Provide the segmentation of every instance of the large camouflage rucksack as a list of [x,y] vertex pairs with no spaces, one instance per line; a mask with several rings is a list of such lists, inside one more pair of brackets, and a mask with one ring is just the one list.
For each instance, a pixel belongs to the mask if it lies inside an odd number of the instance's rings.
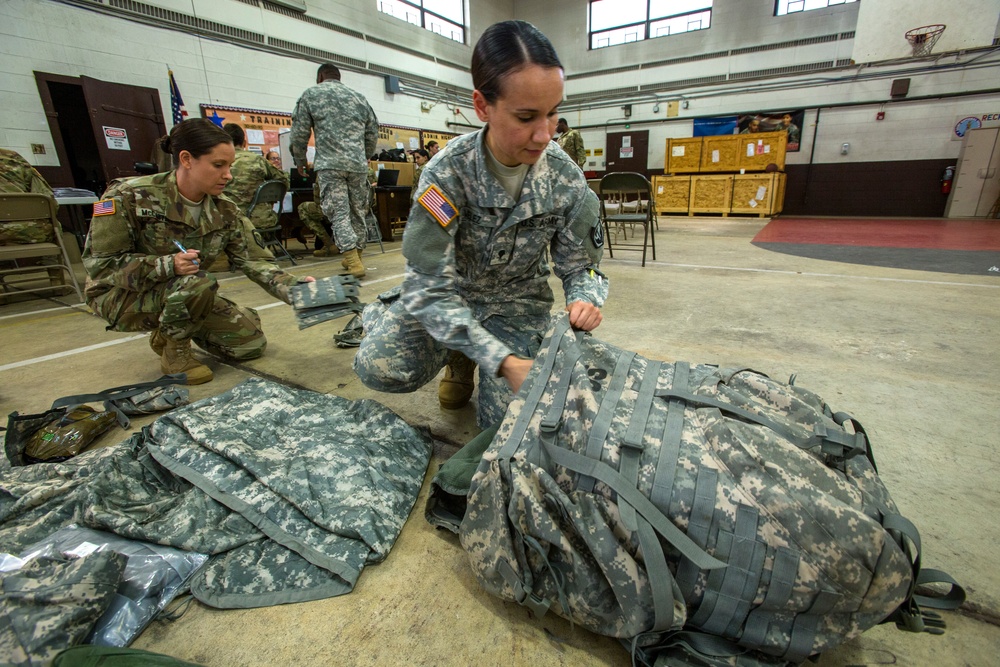
[[[902,518],[878,476],[863,429],[848,415],[832,412],[817,395],[752,371],[654,361],[569,330],[565,314],[546,338],[524,386],[512,402],[473,479],[459,536],[480,582],[489,592],[543,613],[549,608],[576,624],[626,643],[640,663],[663,665],[786,665],[831,649],[890,617],[911,630],[939,631],[940,623],[921,615],[912,591],[919,582],[919,538],[911,523]],[[962,591],[955,585],[949,595],[955,607]]]

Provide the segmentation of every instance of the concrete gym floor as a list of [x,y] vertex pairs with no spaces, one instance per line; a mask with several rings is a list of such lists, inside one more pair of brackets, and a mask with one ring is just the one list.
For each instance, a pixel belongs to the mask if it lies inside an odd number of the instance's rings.
[[[995,276],[970,276],[839,263],[772,252],[749,243],[767,220],[703,218],[661,219],[657,234],[658,260],[640,268],[636,253],[620,252],[603,263],[612,289],[597,336],[653,358],[750,367],[782,379],[797,373],[797,385],[817,391],[834,409],[853,413],[868,429],[883,479],[903,513],[922,531],[924,566],[946,570],[965,586],[969,599],[962,611],[944,613],[949,628],[943,636],[904,633],[891,626],[879,626],[818,660],[821,666],[892,664],[954,666],[995,664],[1000,654],[1000,571],[996,566],[1000,413],[1000,338],[1000,283]],[[421,496],[387,560],[365,570],[352,594],[320,601],[249,610],[216,610],[194,603],[178,621],[155,621],[132,645],[213,667],[315,664],[346,665],[631,665],[629,655],[615,640],[595,636],[552,615],[536,620],[522,607],[495,599],[479,589],[456,537],[431,527],[422,517],[428,484],[441,461],[477,433],[473,407],[447,413],[438,408],[435,383],[411,395],[378,394],[364,387],[350,370],[354,350],[336,348],[331,338],[345,323],[344,319],[298,331],[292,312],[241,275],[221,274],[222,292],[242,304],[259,308],[270,343],[264,358],[236,367],[209,359],[216,380],[190,389],[193,400],[223,392],[253,374],[344,397],[378,399],[413,424],[427,425],[439,441]],[[112,333],[71,296],[0,305],[0,414],[40,412],[56,398],[159,377],[159,366],[143,335]],[[398,241],[368,252],[362,301],[401,282],[403,263]],[[292,272],[324,277],[340,271],[339,257],[321,261],[307,257]],[[107,434],[100,444],[112,444],[126,437],[120,429]]]

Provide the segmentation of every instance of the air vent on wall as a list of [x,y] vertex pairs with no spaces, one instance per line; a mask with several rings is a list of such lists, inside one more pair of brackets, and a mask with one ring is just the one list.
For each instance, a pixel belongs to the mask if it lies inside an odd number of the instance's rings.
[[737,55],[788,48],[791,48],[813,44],[832,42],[838,40],[838,34],[807,38],[744,48],[734,49],[731,51],[731,55]]
[[723,57],[728,57],[729,51],[721,51],[715,52],[675,58],[644,63],[640,66],[644,69],[653,68],[663,66],[680,64]]
[[728,76],[730,80],[740,80],[784,75],[826,69],[833,67],[835,63],[831,61],[825,61],[821,62],[792,66],[764,69],[746,72],[732,73]]
[[625,95],[638,92],[639,90],[638,86],[631,86],[622,88],[606,90],[595,93],[584,93],[566,96],[566,101],[595,101],[599,99],[613,98],[621,95]]
[[415,49],[411,49],[407,47],[401,46],[396,43],[378,38],[369,36],[367,39],[370,43],[381,45],[397,51],[403,52],[424,59],[434,61],[434,57]]
[[650,92],[670,90],[680,88],[724,82],[728,79],[726,75],[716,75],[710,76],[672,81],[656,84],[644,85],[640,88],[644,92]]
[[345,65],[355,69],[362,70],[367,69],[365,61],[360,60],[288,41],[270,37],[267,40],[269,45],[283,50],[308,56],[327,62]]
[[219,35],[241,41],[262,44],[266,41],[262,34],[195,17],[131,0],[109,0],[108,5],[135,15],[155,19],[162,23],[167,23],[188,28],[192,28],[201,33]]

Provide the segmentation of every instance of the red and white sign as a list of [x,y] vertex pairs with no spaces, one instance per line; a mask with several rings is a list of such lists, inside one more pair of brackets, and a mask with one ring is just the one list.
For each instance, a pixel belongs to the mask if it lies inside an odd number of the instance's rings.
[[130,147],[126,130],[122,128],[118,128],[102,126],[108,149],[129,151]]

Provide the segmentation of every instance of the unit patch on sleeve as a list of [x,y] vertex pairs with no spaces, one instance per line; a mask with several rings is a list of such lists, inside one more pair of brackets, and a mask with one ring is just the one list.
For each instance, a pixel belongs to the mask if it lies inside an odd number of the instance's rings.
[[95,202],[93,205],[93,210],[92,215],[94,217],[114,214],[116,211],[114,199],[108,199]]
[[432,185],[417,199],[420,203],[439,223],[443,227],[447,227],[450,223],[458,214],[457,209],[436,185]]

